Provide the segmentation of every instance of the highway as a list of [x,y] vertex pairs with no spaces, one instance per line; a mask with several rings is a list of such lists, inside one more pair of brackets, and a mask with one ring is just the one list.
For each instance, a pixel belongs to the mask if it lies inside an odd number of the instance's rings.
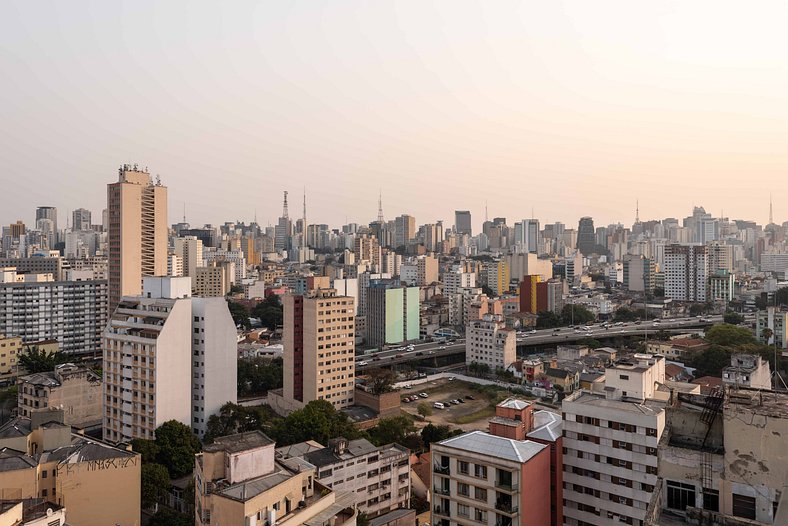
[[[566,327],[529,331],[518,331],[517,336],[517,348],[564,343],[568,345],[587,338],[600,340],[613,337],[646,336],[652,335],[661,330],[676,334],[689,334],[703,328],[723,321],[723,315],[712,315],[703,317],[686,317],[661,319],[657,322],[652,320],[639,322],[609,322],[605,328],[601,323],[585,326]],[[356,357],[356,369],[361,372],[366,369],[399,364],[431,358],[465,353],[465,339],[461,338],[451,343],[439,343],[433,342],[413,344],[412,348],[404,344],[396,348]],[[754,321],[754,315],[744,315],[747,322]]]

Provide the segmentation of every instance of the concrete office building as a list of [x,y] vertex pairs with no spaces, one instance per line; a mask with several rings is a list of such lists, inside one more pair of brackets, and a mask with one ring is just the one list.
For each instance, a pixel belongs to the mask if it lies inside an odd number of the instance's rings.
[[503,259],[507,262],[511,279],[515,279],[519,282],[527,275],[539,275],[542,281],[547,281],[553,277],[553,265],[551,260],[539,258],[536,253],[522,253],[518,254],[509,254]]
[[155,429],[165,422],[174,419],[192,427],[197,436],[204,436],[208,419],[226,403],[236,401],[237,352],[235,326],[224,298],[192,298],[189,278],[149,277],[144,280],[143,296],[124,296],[111,318],[104,335],[104,439],[115,442],[128,441],[134,438],[153,439]]
[[55,367],[54,371],[41,372],[23,376],[18,379],[18,415],[30,418],[34,412],[44,409],[61,409],[63,413],[64,423],[76,427],[82,428],[102,424],[102,388],[101,377],[90,369],[72,364],[63,364]]
[[380,346],[400,343],[418,339],[420,326],[420,310],[419,287],[410,287],[402,286],[398,280],[375,280],[370,283],[367,293],[367,313],[366,317],[367,331],[367,344],[374,346]]
[[337,296],[334,289],[309,290],[305,295],[287,295],[283,297],[284,317],[284,332],[283,336],[284,352],[282,400],[271,404],[280,412],[285,413],[299,408],[314,400],[328,400],[337,409],[353,405],[355,384],[355,332],[354,301],[352,297]]
[[523,219],[521,222],[515,223],[514,229],[515,231],[514,238],[515,250],[519,253],[527,252],[534,253],[538,253],[541,240],[541,236],[539,220],[535,219]]
[[65,278],[65,270],[64,259],[58,255],[41,253],[30,257],[14,258],[0,258],[0,268],[7,267],[11,267],[15,268],[18,274],[51,274],[55,280],[61,280]]
[[312,441],[276,448],[276,459],[301,459],[316,467],[317,479],[320,483],[337,491],[349,492],[357,496],[357,508],[371,519],[398,509],[407,509],[410,505],[410,475],[409,450],[397,444],[375,446],[365,439],[350,440],[340,437],[329,441],[328,448]]
[[703,302],[707,301],[708,260],[707,247],[702,245],[689,245],[671,244],[665,247],[664,283],[665,287],[665,297],[676,301]]
[[623,288],[628,291],[635,292],[653,293],[655,285],[655,277],[656,269],[655,262],[651,259],[641,255],[625,255],[623,259]]
[[122,296],[138,296],[142,290],[142,277],[147,276],[163,276],[167,274],[167,237],[168,233],[167,218],[167,188],[157,180],[154,184],[148,171],[138,169],[136,165],[124,165],[119,168],[119,182],[107,184],[108,231],[109,311],[113,313]]
[[455,211],[455,233],[460,234],[467,234],[468,236],[472,236],[472,228],[471,211],[461,211],[457,210],[459,211]]
[[590,217],[583,217],[579,220],[579,224],[577,234],[577,243],[576,248],[585,256],[591,255],[593,253],[597,250],[596,235],[593,219]]
[[70,426],[63,423],[61,411],[46,410],[33,413],[31,418],[18,417],[0,426],[0,449],[2,453],[0,465],[0,499],[43,499],[68,509],[69,524],[84,526],[138,526],[140,522],[141,488],[140,481],[142,464],[139,454],[123,448],[117,448],[72,432]]
[[203,242],[193,235],[186,237],[179,237],[174,239],[174,254],[181,259],[183,266],[183,275],[190,277],[195,278],[197,273],[197,268],[204,266],[203,257]]
[[468,324],[465,334],[465,362],[469,365],[473,363],[487,365],[492,372],[498,369],[505,369],[517,359],[517,338],[514,330],[507,328],[502,314],[486,314],[479,320],[473,320]]
[[72,212],[72,231],[83,231],[92,230],[92,220],[91,213],[89,210],[82,208],[78,208]]
[[578,391],[565,398],[562,405],[564,437],[564,524],[578,526],[621,523],[630,524],[644,524],[658,482],[657,446],[665,429],[665,401],[656,399],[658,384],[665,382],[665,360],[662,356],[636,355],[633,360],[619,362],[605,370],[605,389],[603,394],[585,391]]
[[21,337],[25,343],[53,339],[58,341],[63,352],[73,354],[83,354],[98,353],[101,348],[101,335],[107,320],[107,282],[103,280],[58,281],[50,274],[18,274],[15,268],[0,268],[0,333]]
[[398,247],[408,245],[415,237],[416,232],[415,223],[415,217],[405,214],[403,214],[395,219],[395,247]]
[[431,476],[432,504],[431,521],[434,526],[451,526],[459,524],[480,524],[490,526],[551,526],[550,457],[550,447],[530,440],[516,440],[479,431],[474,431],[431,445],[431,454],[433,466]]
[[36,209],[36,226],[42,220],[46,220],[51,221],[52,228],[52,232],[58,232],[58,227],[57,208],[49,206],[43,206]]
[[336,491],[319,482],[315,466],[299,458],[276,459],[275,442],[258,430],[218,438],[196,456],[194,476],[195,484],[195,525],[200,526],[218,525],[225,526],[311,526],[338,525],[355,526],[358,513],[355,507],[356,494]]

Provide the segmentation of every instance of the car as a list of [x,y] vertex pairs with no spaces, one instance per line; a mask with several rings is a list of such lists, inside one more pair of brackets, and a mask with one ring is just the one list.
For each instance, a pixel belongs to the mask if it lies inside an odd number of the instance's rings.
[[528,334],[535,334],[537,331],[535,329],[531,329],[533,330],[528,331]]
[[441,350],[445,350],[446,348],[446,346],[439,346],[438,349]]
[[450,377],[449,376],[448,381],[454,381],[455,379],[455,377]]
[[459,401],[457,399],[453,399],[452,401],[451,399],[451,403],[455,405],[459,405]]
[[424,352],[423,351],[419,351],[415,353],[416,356],[420,356],[424,354]]
[[429,352],[428,350],[428,355],[432,355],[435,354],[435,351],[430,350]]
[[368,362],[366,361],[361,361],[356,364],[359,366],[364,366],[368,365]]
[[452,405],[452,402],[450,400],[448,401],[443,402],[444,404],[447,408]]
[[412,389],[412,385],[409,383],[402,386],[406,389]]
[[414,401],[415,401],[419,400],[419,396],[417,395],[413,395],[412,397],[411,395],[411,400]]
[[465,402],[465,400],[461,398],[460,398],[456,400],[459,401],[457,402],[464,404]]
[[475,398],[471,395],[466,395],[465,399],[466,398],[468,400],[475,400]]
[[421,392],[423,393],[419,393],[419,396],[422,398],[428,398],[428,394],[425,392]]
[[402,400],[403,403],[409,403],[411,402],[410,397],[403,397]]
[[434,402],[433,405],[434,408],[439,409],[443,409],[445,408],[445,404],[440,402]]

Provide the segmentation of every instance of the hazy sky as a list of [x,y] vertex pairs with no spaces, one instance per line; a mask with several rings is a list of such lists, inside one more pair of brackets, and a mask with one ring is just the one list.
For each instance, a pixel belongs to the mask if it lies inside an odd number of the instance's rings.
[[788,219],[788,35],[786,2],[481,1],[189,2],[50,1],[5,0],[0,13],[0,162],[0,222],[32,221],[35,205],[57,205],[63,225],[67,208],[90,207],[97,221],[120,162],[139,162],[169,186],[171,221],[180,218],[184,201],[190,223],[252,220],[256,208],[260,224],[280,215],[283,189],[291,193],[291,215],[300,216],[303,186],[307,187],[309,221],[339,225],[345,221],[368,222],[376,217],[378,191],[382,189],[386,218],[410,212],[419,224],[444,219],[452,225],[454,209],[471,209],[478,229],[487,200],[491,216],[505,216],[511,223],[534,212],[544,222],[562,221],[575,225],[580,215],[592,215],[598,224],[633,221],[636,198],[643,218],[690,215],[692,205],[704,205],[710,213],[767,222],[769,192],[773,193],[778,223]]

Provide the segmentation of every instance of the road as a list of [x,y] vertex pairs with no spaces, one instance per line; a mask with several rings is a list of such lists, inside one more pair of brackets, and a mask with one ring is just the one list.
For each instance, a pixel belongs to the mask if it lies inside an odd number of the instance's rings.
[[[598,339],[615,337],[644,336],[652,335],[661,330],[676,334],[691,333],[697,330],[723,321],[723,315],[695,317],[663,318],[658,322],[654,321],[609,323],[607,329],[600,323],[588,326],[588,330],[581,326],[539,330],[528,332],[517,332],[517,348],[562,343],[570,344],[587,338]],[[413,344],[412,350],[403,345],[398,348],[378,352],[363,356],[357,356],[356,369],[361,371],[365,369],[405,363],[423,359],[460,354],[465,353],[465,339],[461,338],[452,343],[437,343],[433,342]],[[744,315],[747,322],[754,322],[754,315]]]

